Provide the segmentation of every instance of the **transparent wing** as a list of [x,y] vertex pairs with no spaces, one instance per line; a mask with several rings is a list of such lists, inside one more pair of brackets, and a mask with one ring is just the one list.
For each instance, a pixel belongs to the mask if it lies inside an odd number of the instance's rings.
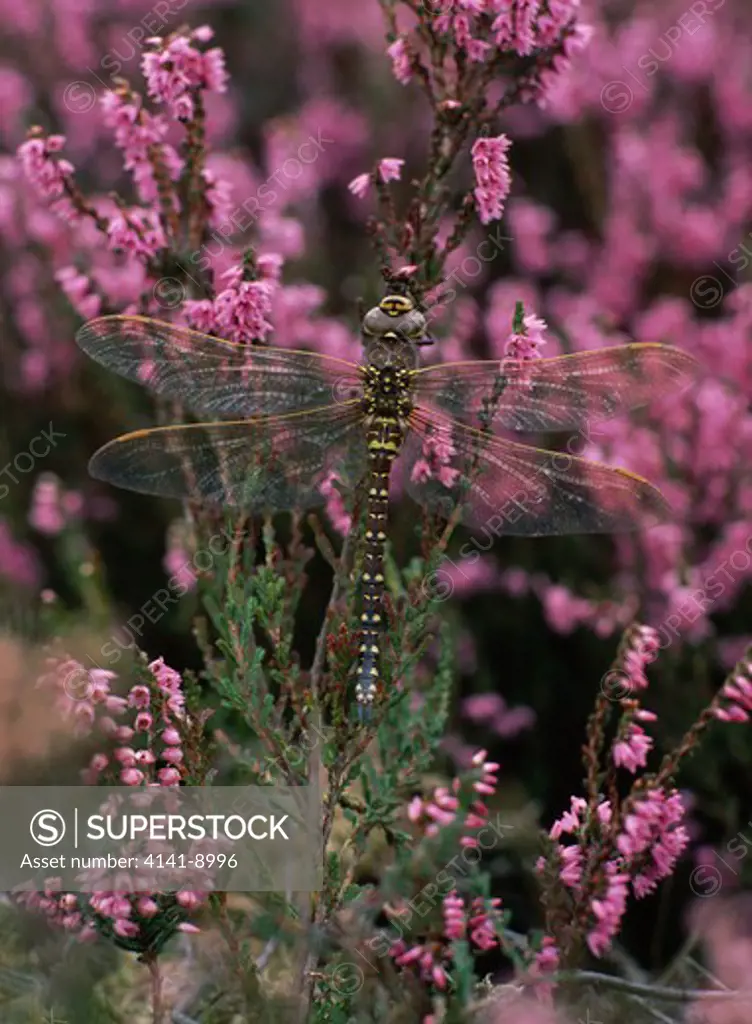
[[179,400],[191,411],[225,417],[280,414],[323,407],[360,394],[361,377],[357,364],[327,356],[300,351],[235,344],[180,326],[144,317],[115,315],[93,320],[82,327],[76,335],[77,344],[93,359],[118,374],[141,384],[161,395]]
[[618,532],[656,524],[670,516],[670,509],[660,492],[645,480],[626,471],[571,456],[498,439],[455,421],[437,417],[418,406],[409,419],[413,432],[406,447],[404,469],[407,490],[418,502],[447,517],[459,503],[463,519],[469,526],[497,534],[534,536],[561,534]]
[[493,426],[519,431],[557,430],[583,426],[591,419],[607,418],[625,410],[647,404],[650,400],[669,391],[686,387],[695,379],[698,365],[692,357],[674,347],[658,344],[632,344],[608,349],[588,351],[547,359],[496,362],[492,361],[460,362],[428,367],[415,372],[416,400],[442,410],[475,426],[483,426],[480,416],[489,403],[494,407]]
[[142,493],[182,499],[192,498],[219,505],[238,506],[257,511],[315,507],[326,501],[321,489],[334,475],[348,487],[355,487],[367,465],[367,450],[361,426],[361,413],[357,402],[304,413],[233,422],[191,424],[138,431],[117,438],[95,453],[88,468],[94,477],[117,486]]

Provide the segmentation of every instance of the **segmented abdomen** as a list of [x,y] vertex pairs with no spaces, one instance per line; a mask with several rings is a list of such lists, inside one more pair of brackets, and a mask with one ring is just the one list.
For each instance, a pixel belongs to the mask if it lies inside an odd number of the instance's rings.
[[380,654],[380,634],[384,627],[384,556],[388,508],[389,478],[391,466],[399,451],[402,441],[402,433],[397,419],[379,418],[373,425],[368,435],[370,469],[367,484],[367,509],[363,576],[363,611],[361,617],[360,646],[360,664],[356,689],[356,698],[361,705],[371,706],[380,684],[379,658]]

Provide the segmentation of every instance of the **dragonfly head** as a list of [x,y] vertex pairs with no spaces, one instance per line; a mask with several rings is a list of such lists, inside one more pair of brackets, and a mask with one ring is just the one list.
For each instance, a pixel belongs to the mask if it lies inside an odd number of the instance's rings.
[[427,325],[424,315],[419,311],[410,297],[405,295],[389,294],[382,299],[378,306],[372,308],[363,319],[362,329],[365,336],[382,338],[389,336],[396,336],[413,342],[422,339],[425,334]]

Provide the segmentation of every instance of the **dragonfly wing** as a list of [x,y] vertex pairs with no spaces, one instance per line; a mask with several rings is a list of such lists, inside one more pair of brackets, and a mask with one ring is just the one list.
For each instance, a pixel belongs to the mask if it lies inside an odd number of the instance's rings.
[[142,493],[182,499],[198,499],[210,504],[236,506],[257,511],[313,507],[326,501],[322,488],[333,474],[347,486],[352,488],[364,474],[368,458],[357,402],[306,413],[233,422],[199,423],[137,431],[115,439],[95,453],[88,468],[93,476],[114,485]]
[[459,503],[463,520],[476,529],[509,535],[534,536],[579,533],[600,533],[617,532],[653,525],[668,518],[671,510],[660,492],[645,480],[626,471],[571,456],[502,440],[447,419],[440,419],[418,407],[409,418],[413,434],[406,451],[407,490],[416,500],[447,518]]
[[482,414],[485,408],[493,408],[492,426],[523,432],[548,431],[582,427],[590,420],[607,418],[626,410],[642,406],[670,391],[687,387],[696,377],[698,365],[692,357],[678,349],[660,344],[632,344],[556,357],[551,359],[462,362],[426,367],[415,372],[416,398],[423,404],[435,407],[474,426],[483,426]]
[[144,317],[115,315],[92,320],[80,329],[76,337],[78,345],[93,359],[123,377],[136,381],[154,392],[180,401],[191,411],[222,417],[273,415],[324,407],[359,394],[361,379],[357,364],[314,353],[232,343],[180,326]]

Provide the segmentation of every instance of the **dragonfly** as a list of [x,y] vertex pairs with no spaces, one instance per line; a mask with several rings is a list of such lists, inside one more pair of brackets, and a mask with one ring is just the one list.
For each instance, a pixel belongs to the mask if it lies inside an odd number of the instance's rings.
[[88,469],[94,478],[141,493],[241,508],[251,513],[313,508],[325,504],[334,479],[340,488],[358,490],[365,502],[361,588],[362,606],[355,694],[361,709],[369,709],[384,690],[380,668],[386,597],[384,568],[390,488],[398,478],[410,495],[429,512],[500,534],[527,536],[614,532],[655,525],[671,516],[660,490],[629,471],[512,440],[505,433],[580,430],[593,419],[611,417],[692,382],[696,373],[696,361],[683,351],[664,344],[630,344],[533,360],[477,360],[419,366],[418,346],[431,343],[424,314],[408,294],[388,294],[362,318],[363,359],[358,363],[310,351],[235,343],[173,323],[139,316],[110,315],[90,321],[77,332],[78,346],[104,367],[209,420],[137,430],[112,440],[93,455]]

